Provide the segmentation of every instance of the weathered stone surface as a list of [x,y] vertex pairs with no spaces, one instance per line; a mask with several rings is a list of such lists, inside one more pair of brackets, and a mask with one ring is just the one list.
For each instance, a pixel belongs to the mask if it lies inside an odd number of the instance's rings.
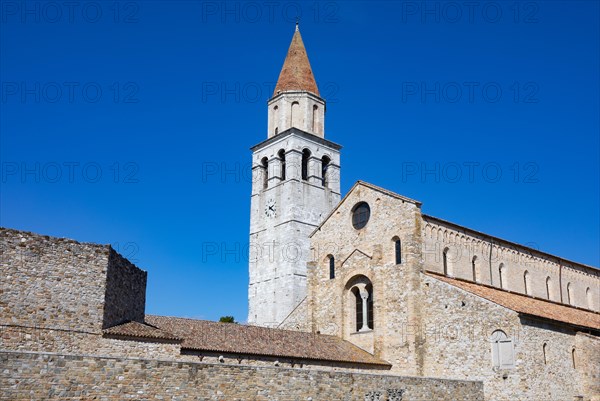
[[[366,399],[387,400],[402,394],[402,401],[448,400],[483,401],[482,384],[476,382],[366,374],[319,371],[274,367],[236,366],[220,364],[203,364],[141,359],[109,358],[82,356],[12,352],[0,352],[0,387],[3,399],[18,400],[43,399],[85,399],[112,400],[139,399],[198,400],[224,400],[283,401],[302,400],[325,401],[337,400],[362,401]],[[377,393],[381,394],[381,398],[369,398]]]

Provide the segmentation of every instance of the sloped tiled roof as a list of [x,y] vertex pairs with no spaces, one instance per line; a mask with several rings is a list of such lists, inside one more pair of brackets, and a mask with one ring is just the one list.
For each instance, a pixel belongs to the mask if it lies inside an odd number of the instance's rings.
[[463,280],[452,278],[434,273],[428,272],[426,275],[444,282],[476,295],[521,314],[529,315],[564,323],[576,326],[600,330],[600,313],[581,309],[533,297]]
[[133,321],[125,323],[103,330],[103,334],[110,336],[117,336],[165,340],[181,341],[181,338],[151,325]]
[[284,357],[315,360],[390,366],[388,363],[376,357],[346,341],[334,336],[237,324],[208,321],[182,318],[147,315],[145,321],[149,324],[183,339],[181,347],[185,349],[253,355]]
[[274,91],[273,96],[277,96],[278,92],[291,91],[307,91],[319,96],[319,92],[310,64],[308,57],[302,38],[297,28],[294,34]]

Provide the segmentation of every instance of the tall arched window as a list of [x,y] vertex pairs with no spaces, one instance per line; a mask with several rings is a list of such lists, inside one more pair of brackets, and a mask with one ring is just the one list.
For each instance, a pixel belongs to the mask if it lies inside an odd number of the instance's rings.
[[314,133],[318,133],[318,107],[317,105],[313,105],[312,124],[312,129]]
[[261,160],[261,164],[263,169],[262,173],[263,179],[263,187],[265,190],[268,186],[269,173],[268,170],[268,161],[267,157],[265,157]]
[[346,288],[349,292],[350,296],[348,300],[352,308],[346,310],[353,315],[352,324],[350,330],[354,329],[358,332],[363,332],[372,330],[374,327],[374,301],[373,288],[372,284],[368,278],[362,275],[353,277],[347,284]]
[[542,349],[543,347],[543,359],[545,366],[547,363],[547,343],[544,343]]
[[490,340],[492,347],[492,357],[493,367],[506,369],[514,367],[514,350],[512,340],[501,330],[496,330],[491,334]]
[[401,264],[402,262],[402,256],[401,241],[398,237],[394,237],[393,239],[395,252],[395,263],[397,264]]
[[571,352],[572,364],[573,369],[576,369],[576,350],[574,347]]
[[300,128],[302,128],[301,125],[300,106],[298,102],[293,102],[291,106],[291,127]]
[[523,278],[524,284],[524,291],[526,295],[530,295],[530,290],[529,276],[529,272],[525,270]]
[[572,292],[572,288],[571,283],[568,283],[567,286],[567,303],[570,305],[574,305],[574,301]]
[[306,149],[304,149],[302,153],[302,164],[301,169],[302,179],[304,180],[308,180],[309,173],[309,169],[308,167],[311,154],[310,150]]
[[286,166],[285,151],[286,150],[282,149],[278,152],[278,156],[280,160],[280,166],[281,170],[280,174],[281,180],[285,180],[286,178]]
[[446,247],[443,251],[442,255],[443,263],[443,271],[444,275],[448,275],[448,253],[449,249],[447,248]]
[[551,298],[551,278],[548,276],[546,279],[546,289],[547,299],[550,300]]
[[278,110],[278,106],[276,105],[273,110],[273,121],[272,121],[274,129],[274,134],[277,135],[278,133],[278,127],[279,119]]
[[593,310],[594,305],[593,304],[593,298],[592,293],[590,288],[588,287],[586,290],[586,297],[588,309]]
[[327,188],[329,184],[328,180],[327,171],[328,171],[331,160],[328,156],[323,156],[321,162],[322,160],[322,172],[321,176],[322,180],[322,185]]
[[328,256],[329,260],[329,277],[330,279],[334,279],[335,277],[335,261],[334,256],[330,255]]
[[505,289],[505,284],[506,286],[505,280],[506,282],[505,273],[506,275],[505,267],[503,263],[501,263],[499,267],[499,278],[500,288]]
[[477,256],[473,256],[472,261],[472,273],[473,281],[476,282],[480,282],[480,278],[479,265],[478,261]]

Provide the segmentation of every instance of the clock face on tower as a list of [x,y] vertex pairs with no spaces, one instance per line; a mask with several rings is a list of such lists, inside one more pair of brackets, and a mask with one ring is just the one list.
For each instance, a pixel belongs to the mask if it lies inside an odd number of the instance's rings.
[[267,217],[275,217],[276,215],[276,204],[275,200],[271,199],[269,199],[266,203],[265,209],[265,213]]

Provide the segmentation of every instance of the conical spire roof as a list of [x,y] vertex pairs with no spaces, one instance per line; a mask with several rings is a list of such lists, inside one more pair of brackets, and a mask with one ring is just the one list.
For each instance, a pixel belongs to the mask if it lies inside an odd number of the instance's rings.
[[305,47],[297,24],[296,29],[294,34],[285,60],[274,91],[273,96],[277,95],[280,92],[294,90],[309,91],[319,96],[318,88],[313,74]]

